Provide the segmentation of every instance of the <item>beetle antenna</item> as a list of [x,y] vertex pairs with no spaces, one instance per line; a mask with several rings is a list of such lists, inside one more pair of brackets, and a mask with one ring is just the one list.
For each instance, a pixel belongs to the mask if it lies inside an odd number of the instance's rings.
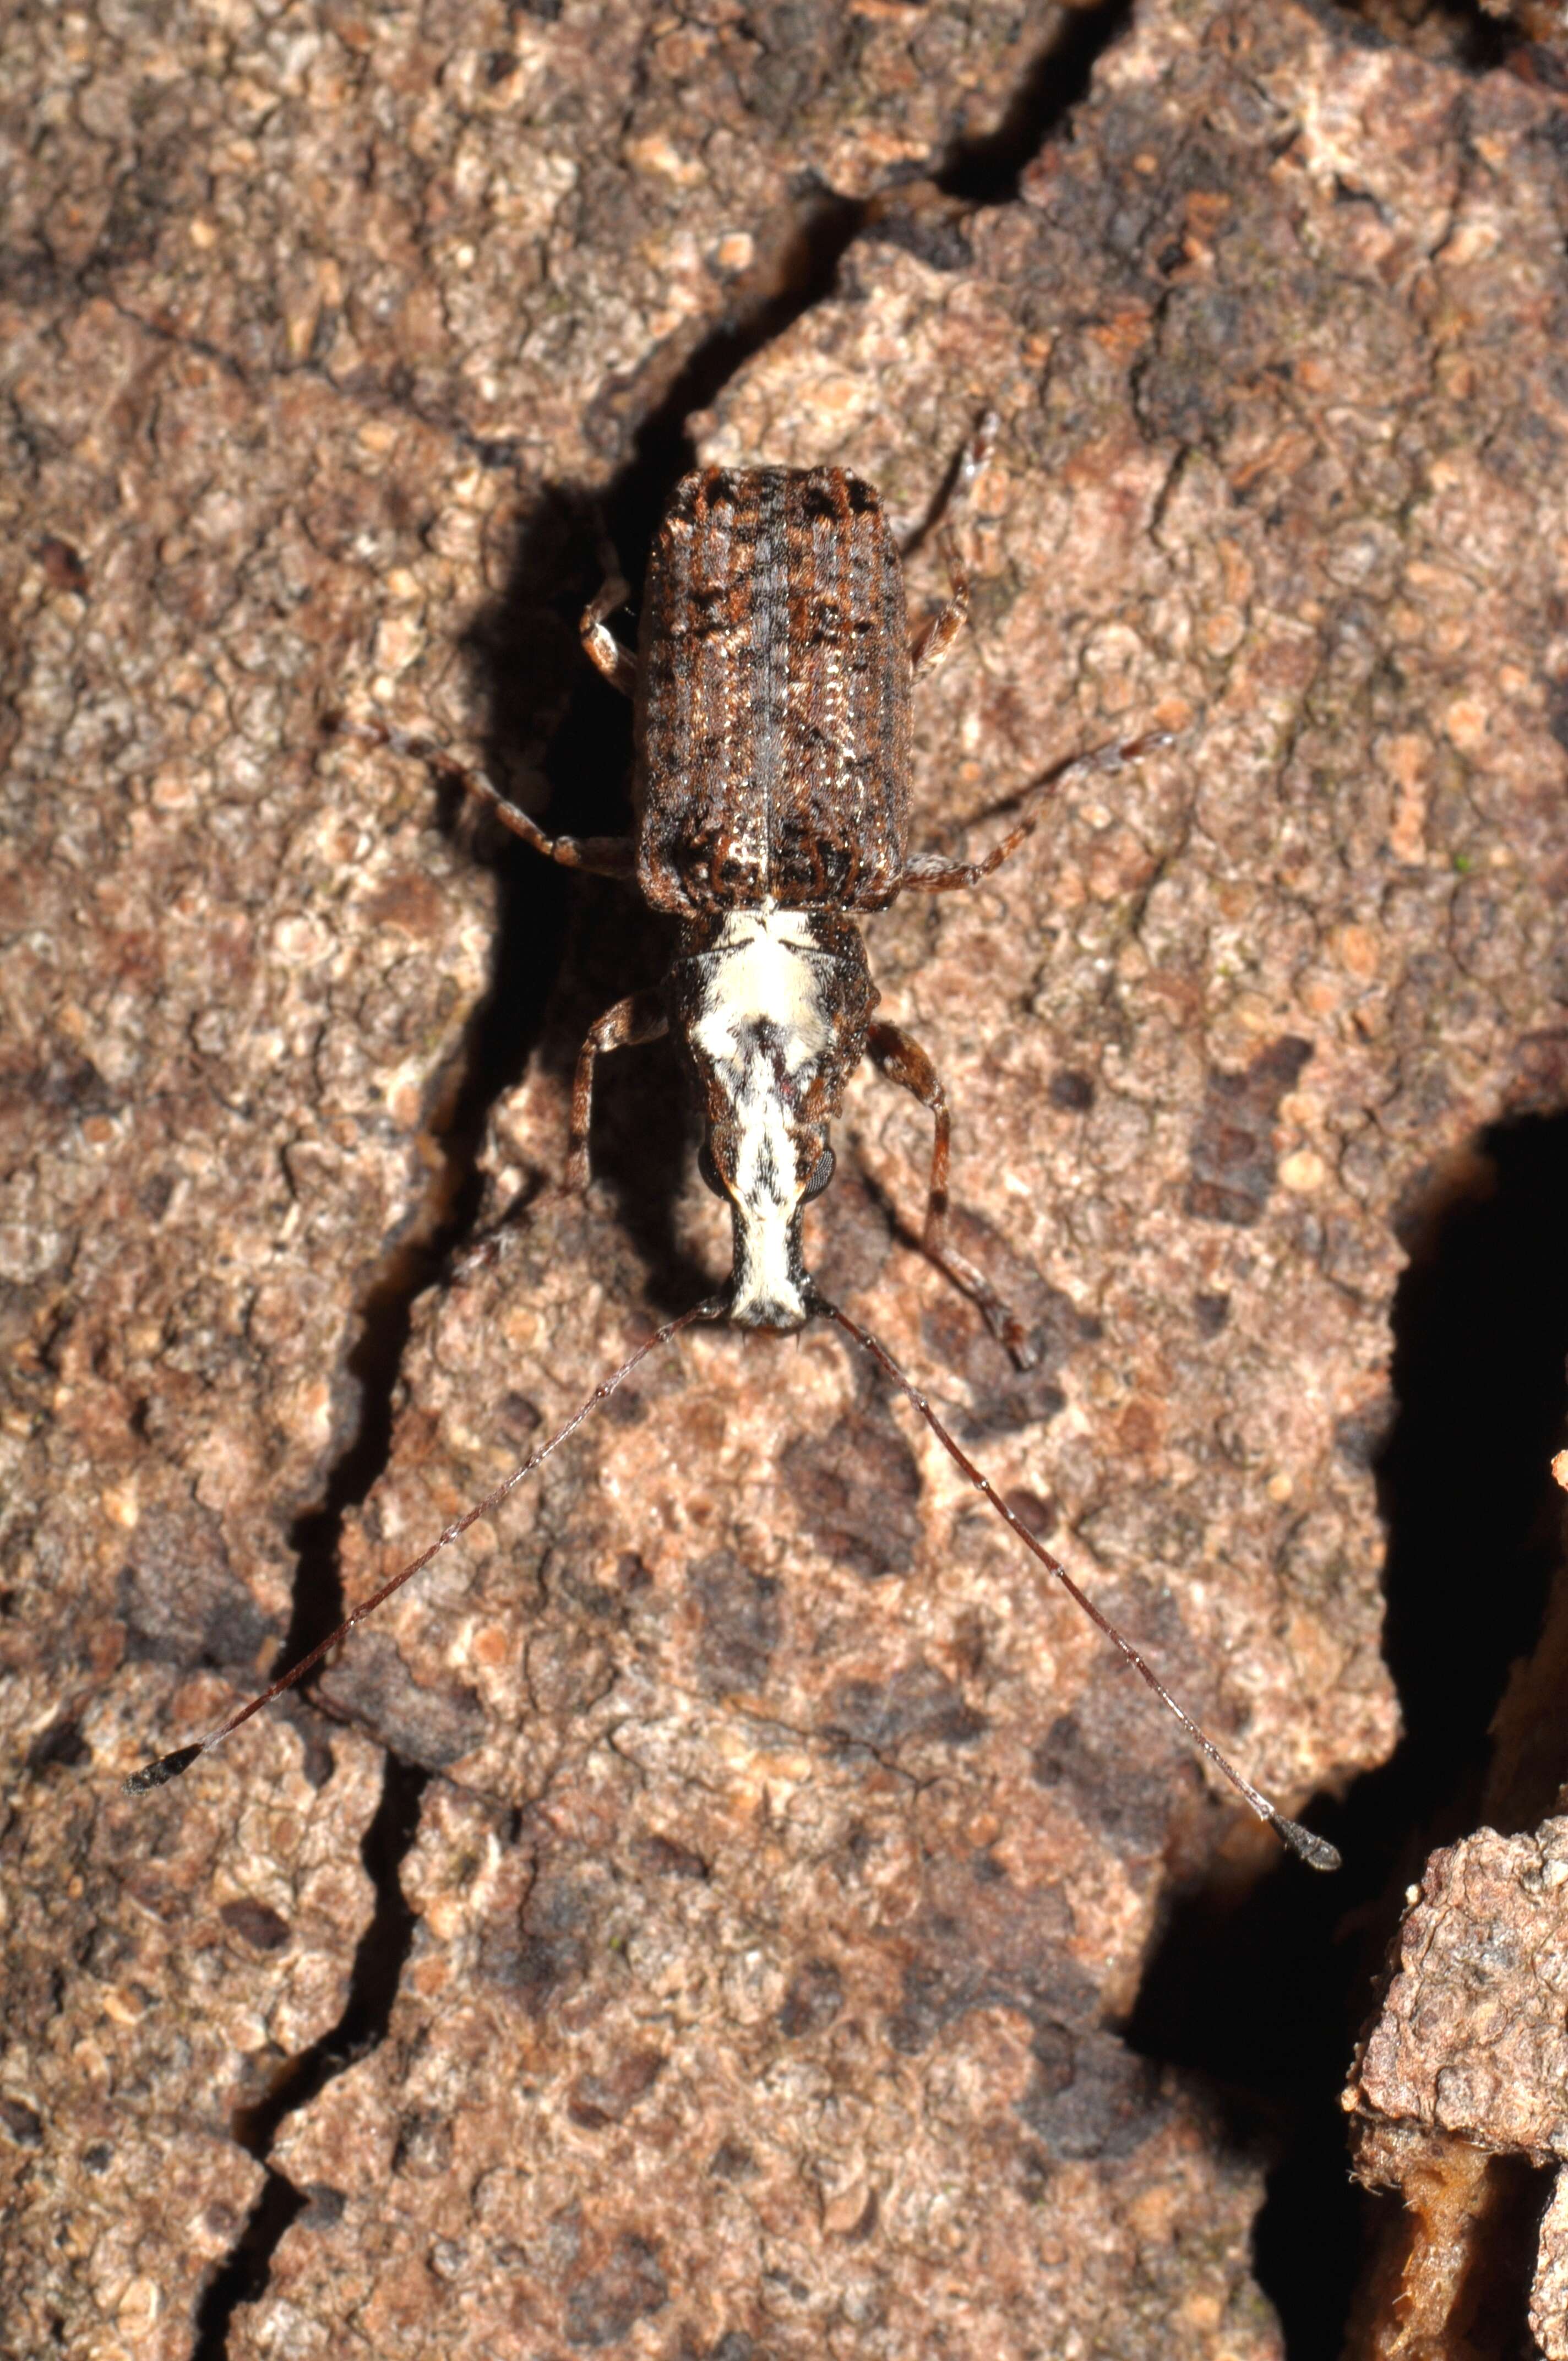
[[475,1522],[492,1512],[566,1440],[650,1354],[692,1324],[722,1317],[729,1305],[726,1296],[707,1299],[657,1330],[596,1389],[561,1429],[481,1499],[444,1529],[437,1540],[362,1601],[340,1626],[313,1648],[268,1687],[198,1742],[184,1746],[144,1766],[123,1782],[125,1792],[139,1796],[182,1775],[199,1758],[214,1749],[235,1730],[291,1687],[349,1633]]
[[879,1340],[819,1293],[814,1294],[814,1310],[831,1320],[864,1350],[911,1402],[956,1466],[1107,1638],[1185,1730],[1191,1740],[1292,1851],[1311,1867],[1327,1872],[1341,1867],[1341,1855],[1332,1844],[1279,1811],[1225,1757],[1200,1726],[1174,1698],[1142,1655],[1077,1584],[1062,1564],[1043,1545],[949,1433],[921,1392],[903,1372]]

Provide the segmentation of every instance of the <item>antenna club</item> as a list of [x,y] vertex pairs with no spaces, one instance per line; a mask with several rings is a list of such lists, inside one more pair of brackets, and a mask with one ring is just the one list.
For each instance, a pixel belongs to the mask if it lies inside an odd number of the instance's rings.
[[1279,1837],[1308,1865],[1320,1872],[1330,1872],[1342,1868],[1342,1855],[1333,1845],[1303,1826],[1277,1812],[1271,1815],[1271,1823]]
[[177,1750],[149,1763],[126,1778],[122,1784],[122,1793],[138,1797],[168,1784],[183,1774],[204,1751],[199,1742]]

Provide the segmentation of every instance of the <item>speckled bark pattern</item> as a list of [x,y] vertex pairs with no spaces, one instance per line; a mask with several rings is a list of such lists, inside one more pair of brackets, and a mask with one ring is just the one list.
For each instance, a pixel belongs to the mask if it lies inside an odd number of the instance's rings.
[[[184,2361],[200,2298],[262,2180],[225,2125],[336,2021],[372,1904],[357,1859],[387,1745],[433,1772],[403,1881],[417,1923],[386,2037],[283,2120],[271,2164],[308,2195],[227,2352],[777,2361],[1279,2353],[1247,2256],[1262,2174],[1190,2089],[1119,2040],[1171,1875],[1269,1855],[839,1344],[693,1333],[343,1658],[313,1711],[248,1730],[178,1787],[133,1808],[115,1781],[244,1694],[288,1621],[295,1518],[318,1506],[358,1426],[360,1327],[464,1178],[445,1126],[470,1077],[497,928],[488,878],[419,766],[319,736],[339,704],[474,737],[489,691],[513,793],[532,796],[578,673],[574,611],[595,585],[587,518],[694,345],[778,264],[801,172],[854,194],[883,188],[1000,111],[1051,12],[595,7],[254,10],[11,12],[5,393],[5,1258],[7,1784],[0,2313],[21,2350]],[[959,1243],[1030,1314],[1042,1356],[1022,1378],[891,1224],[917,1218],[929,1136],[919,1111],[861,1074],[807,1250],[1193,1707],[1288,1806],[1386,1754],[1395,1715],[1377,1651],[1379,1541],[1364,1442],[1384,1413],[1397,1216],[1484,1122],[1568,1098],[1565,133],[1552,90],[1383,44],[1326,6],[1148,0],[1014,202],[871,216],[826,299],[747,365],[697,426],[703,464],[849,467],[916,525],[982,406],[1003,422],[973,511],[974,626],[916,712],[914,845],[985,841],[981,818],[1071,748],[1161,721],[1176,741],[1135,769],[1074,783],[1033,845],[980,894],[900,906],[871,930],[885,1008],[928,1049],[956,1105]],[[585,1208],[556,1200],[571,1052],[590,1017],[659,971],[633,901],[583,887],[523,1083],[495,1115],[481,1222],[516,1217],[416,1305],[386,1474],[345,1534],[350,1591],[427,1541],[724,1261],[720,1209],[641,1146],[649,1104],[610,1079],[595,1148],[617,1188]],[[547,878],[510,915],[548,938],[562,905]],[[917,618],[945,588],[929,544],[913,577]]]
[[[4,822],[0,826],[0,1313],[5,1342],[4,1716],[8,1760],[0,2121],[4,2342],[16,2351],[188,2356],[195,2301],[237,2238],[262,2177],[229,2122],[340,2016],[372,1899],[356,1854],[380,1784],[367,1742],[282,1722],[155,1819],[125,1819],[114,1773],[161,1720],[200,1725],[265,1660],[288,1620],[294,1518],[319,1504],[360,1419],[353,1351],[378,1289],[404,1287],[402,1249],[444,1216],[455,1179],[441,1129],[461,1095],[491,957],[495,896],[481,869],[448,844],[423,777],[322,750],[319,719],[349,687],[385,704],[412,670],[421,708],[468,718],[464,633],[498,598],[527,536],[510,678],[538,729],[512,750],[525,781],[568,696],[591,558],[552,483],[604,481],[696,340],[778,267],[797,171],[864,193],[995,120],[1058,9],[933,7],[917,35],[806,4],[765,38],[760,16],[685,22],[641,6],[137,6],[9,9],[0,55],[4,200]],[[456,1759],[473,1741],[460,1700],[434,1699],[417,1725],[422,1756]],[[274,1915],[259,1950],[225,1914],[253,1900]]]

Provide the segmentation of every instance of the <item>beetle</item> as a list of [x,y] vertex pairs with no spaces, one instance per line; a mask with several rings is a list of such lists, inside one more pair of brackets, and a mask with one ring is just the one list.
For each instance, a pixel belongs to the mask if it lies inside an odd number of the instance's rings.
[[[970,888],[1002,866],[1031,833],[1068,763],[1037,783],[1014,827],[980,861],[909,852],[911,689],[944,660],[966,621],[970,588],[955,539],[946,536],[952,592],[945,608],[911,637],[899,546],[875,490],[844,468],[806,469],[708,469],[685,475],[672,494],[650,559],[636,657],[616,642],[605,620],[628,593],[612,576],[582,618],[584,648],[606,678],[634,698],[633,835],[615,839],[550,835],[477,773],[459,774],[533,850],[562,865],[632,882],[647,905],[677,921],[679,942],[665,982],[618,1002],[589,1031],[577,1064],[572,1103],[567,1181],[585,1186],[595,1063],[603,1053],[672,1034],[702,1115],[701,1174],[730,1209],[733,1246],[727,1317],[739,1327],[785,1333],[800,1328],[815,1309],[800,1242],[803,1207],[829,1185],[835,1164],[828,1129],[865,1053],[934,1116],[923,1250],[970,1296],[1017,1361],[1032,1357],[1023,1324],[948,1236],[950,1112],[929,1057],[899,1026],[880,1019],[859,922],[905,892]],[[986,420],[963,456],[959,497],[982,466],[994,428]],[[1154,736],[1076,760],[1122,763],[1156,741]],[[386,743],[430,755],[425,744],[386,730]]]
[[[909,851],[912,686],[950,650],[968,614],[968,578],[949,533],[949,601],[912,638],[899,548],[875,489],[841,467],[695,470],[674,487],[650,558],[635,658],[607,628],[627,588],[613,574],[582,617],[583,646],[603,675],[634,699],[633,834],[593,839],[549,833],[482,775],[383,722],[338,724],[351,734],[427,761],[479,795],[539,853],[566,867],[626,880],[678,925],[677,948],[663,984],[618,1001],[588,1032],[574,1075],[567,1185],[585,1186],[595,1066],[603,1053],[672,1034],[702,1117],[701,1172],[731,1213],[732,1269],[724,1290],[661,1328],[604,1382],[560,1432],[356,1609],[337,1631],[205,1739],[148,1765],[125,1783],[138,1795],[176,1776],[305,1672],[460,1532],[497,1507],[655,1348],[696,1321],[726,1319],[739,1329],[789,1334],[821,1315],[843,1329],[911,1402],[955,1464],[1121,1653],[1206,1755],[1296,1853],[1319,1870],[1339,1866],[1334,1848],[1277,1810],[1231,1763],[969,1457],[880,1342],[824,1296],[804,1266],[802,1213],[834,1175],[829,1127],[864,1054],[932,1113],[934,1141],[923,1237],[924,1251],[971,1297],[1018,1360],[1028,1353],[1022,1324],[948,1237],[950,1115],[927,1054],[899,1027],[880,1019],[859,922],[905,892],[970,888],[1002,867],[1036,828],[1048,794],[1072,768],[1124,763],[1164,739],[1157,733],[1069,759],[1036,783],[1001,840],[974,862]],[[966,449],[958,492],[972,484],[995,429],[988,418]]]

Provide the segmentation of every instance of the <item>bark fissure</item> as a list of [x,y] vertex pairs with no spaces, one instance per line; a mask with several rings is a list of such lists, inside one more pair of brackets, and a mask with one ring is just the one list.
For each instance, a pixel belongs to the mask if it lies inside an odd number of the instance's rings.
[[420,1803],[430,1773],[389,1753],[381,1801],[362,1841],[362,1857],[375,1891],[374,1911],[357,1947],[345,2006],[335,2025],[280,2070],[268,2096],[236,2118],[235,2134],[242,2146],[267,2169],[267,2179],[227,2257],[214,2268],[197,2306],[192,2361],[224,2361],[235,2311],[258,2300],[267,2289],[273,2257],[288,2228],[313,2200],[269,2162],[279,2131],[288,2118],[313,2102],[329,2082],[385,2039],[416,1922],[400,1883],[400,1866],[418,1835]]

